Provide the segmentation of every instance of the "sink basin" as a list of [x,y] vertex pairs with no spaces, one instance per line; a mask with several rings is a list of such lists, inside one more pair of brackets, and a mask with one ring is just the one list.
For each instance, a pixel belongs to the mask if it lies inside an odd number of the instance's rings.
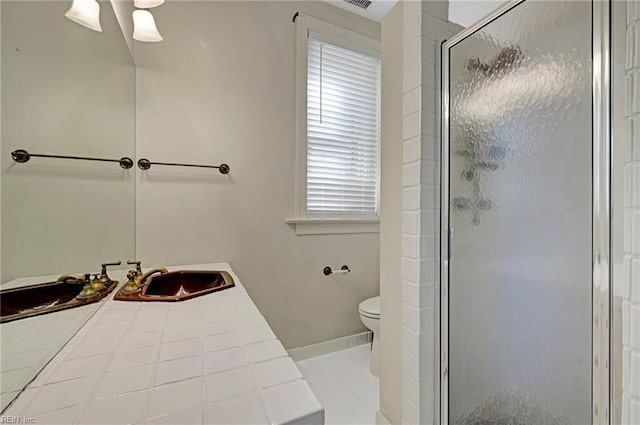
[[144,282],[141,291],[133,294],[125,294],[120,290],[113,299],[127,301],[180,301],[204,295],[233,287],[235,284],[230,274],[224,271],[197,271],[181,270],[166,273],[153,275]]
[[94,303],[101,300],[117,286],[118,281],[114,281],[107,289],[88,299],[75,299],[82,291],[84,284],[75,282],[51,282],[9,289],[0,291],[0,323],[71,308]]

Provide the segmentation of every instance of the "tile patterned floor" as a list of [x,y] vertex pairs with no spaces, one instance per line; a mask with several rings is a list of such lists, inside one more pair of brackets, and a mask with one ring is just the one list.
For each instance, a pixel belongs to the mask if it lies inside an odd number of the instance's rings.
[[325,409],[326,425],[375,425],[375,414],[379,404],[379,380],[369,373],[370,344],[360,346],[300,361],[296,363]]

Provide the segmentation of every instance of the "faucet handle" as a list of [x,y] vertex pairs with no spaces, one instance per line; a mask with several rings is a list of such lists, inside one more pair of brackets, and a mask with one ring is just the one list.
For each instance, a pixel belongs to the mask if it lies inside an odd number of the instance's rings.
[[106,263],[101,264],[101,273],[99,278],[101,282],[105,285],[106,285],[111,282],[111,280],[107,274],[107,267],[120,265],[122,264],[121,260],[116,262]]
[[128,259],[127,264],[132,265],[136,265],[136,272],[140,273],[142,272],[141,265],[141,261],[139,260],[129,260]]
[[122,264],[121,260],[116,262],[104,263],[101,264],[101,274],[102,276],[106,276],[107,272],[107,267],[113,266],[117,266]]

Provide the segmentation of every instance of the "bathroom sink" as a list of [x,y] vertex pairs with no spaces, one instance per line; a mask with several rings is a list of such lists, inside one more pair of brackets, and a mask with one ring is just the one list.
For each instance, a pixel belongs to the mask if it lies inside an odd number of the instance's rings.
[[84,299],[77,299],[85,284],[77,282],[50,282],[15,288],[0,291],[0,323],[71,308],[96,302],[102,299],[116,287],[118,282],[114,281],[109,287],[92,298]]
[[121,290],[115,295],[114,299],[126,301],[180,301],[204,295],[233,287],[235,284],[230,274],[224,271],[199,271],[181,270],[150,276],[143,284],[142,288],[139,292],[132,294],[126,294]]

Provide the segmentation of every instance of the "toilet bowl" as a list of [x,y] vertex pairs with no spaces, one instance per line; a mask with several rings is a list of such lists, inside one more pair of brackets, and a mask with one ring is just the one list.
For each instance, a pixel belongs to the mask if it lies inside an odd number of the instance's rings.
[[379,334],[380,326],[380,297],[378,296],[362,301],[359,306],[359,312],[361,321],[367,328],[373,332],[373,338],[370,365],[370,371],[375,377],[379,376],[379,367],[380,362],[379,357],[379,352],[380,338]]

